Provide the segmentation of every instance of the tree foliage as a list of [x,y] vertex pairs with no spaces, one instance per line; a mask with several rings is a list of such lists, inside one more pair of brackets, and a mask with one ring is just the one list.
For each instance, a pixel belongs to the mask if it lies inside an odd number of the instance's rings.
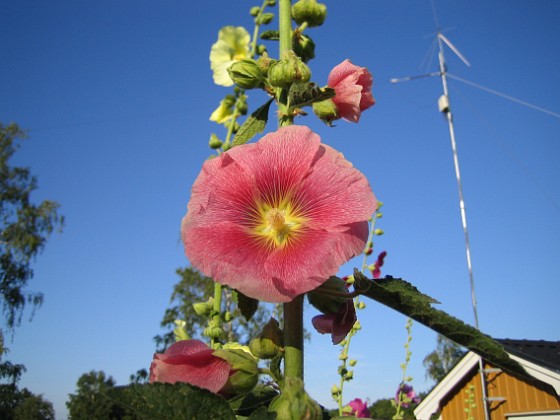
[[6,326],[11,329],[19,323],[23,309],[26,303],[30,303],[34,306],[40,305],[43,300],[43,294],[26,290],[27,283],[33,276],[31,265],[32,260],[42,251],[49,235],[58,227],[62,228],[63,218],[58,212],[59,205],[55,202],[47,200],[35,205],[31,200],[31,193],[37,189],[37,179],[31,173],[29,168],[24,167],[10,166],[10,160],[19,146],[18,140],[25,138],[25,133],[14,123],[5,126],[0,123],[0,298],[6,318]]
[[[181,280],[174,286],[170,301],[170,307],[166,309],[163,319],[160,324],[167,332],[154,338],[158,347],[158,351],[162,351],[175,341],[173,333],[175,326],[175,320],[182,320],[186,322],[186,330],[190,337],[201,339],[203,332],[207,325],[208,319],[204,316],[198,315],[193,308],[193,303],[206,302],[214,293],[214,283],[212,279],[204,276],[192,268],[181,268],[176,271]],[[262,326],[266,324],[272,313],[273,307],[261,303],[252,318],[248,320],[243,317],[236,303],[237,297],[235,292],[226,289],[223,303],[226,312],[231,313],[231,320],[223,324],[227,335],[226,340],[248,343],[249,339],[259,333]]]
[[464,349],[460,346],[452,341],[439,334],[437,335],[437,348],[423,358],[423,364],[426,369],[426,376],[437,382],[441,381],[445,376],[465,353]]
[[[9,361],[5,361],[0,364],[0,419],[11,420],[54,420],[54,410],[51,402],[46,400],[40,395],[35,395],[26,388],[18,389],[18,383],[21,376],[25,371],[25,367],[20,364],[13,364]],[[3,346],[3,340],[0,336],[0,359],[7,350]]]
[[75,394],[69,394],[69,400],[66,404],[69,412],[69,419],[110,420],[122,419],[126,418],[127,414],[124,408],[115,402],[117,391],[114,380],[111,376],[107,377],[103,371],[91,371],[82,375],[77,382],[77,389]]

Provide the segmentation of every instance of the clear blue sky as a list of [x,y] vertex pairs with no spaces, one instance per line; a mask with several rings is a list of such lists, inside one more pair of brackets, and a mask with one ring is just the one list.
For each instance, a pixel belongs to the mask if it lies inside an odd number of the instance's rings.
[[[253,26],[247,12],[255,1],[99,1],[93,2],[0,0],[0,52],[0,121],[16,121],[30,136],[15,158],[17,164],[30,166],[40,181],[35,200],[56,199],[67,221],[63,234],[53,236],[35,263],[31,289],[45,293],[45,302],[30,323],[27,313],[11,344],[10,360],[28,367],[20,384],[54,402],[58,419],[67,416],[64,403],[81,373],[101,369],[124,385],[135,370],[148,367],[154,350],[152,337],[161,332],[159,325],[177,277],[174,270],[187,264],[179,239],[179,225],[189,198],[190,187],[210,151],[206,145],[211,132],[224,133],[207,118],[229,89],[213,85],[207,55],[222,25]],[[297,122],[310,125],[327,143],[343,152],[369,179],[376,194],[385,204],[379,226],[387,233],[376,242],[376,251],[388,250],[384,273],[407,279],[441,302],[440,308],[471,323],[472,316],[463,238],[447,123],[436,107],[442,84],[437,77],[393,85],[389,79],[435,71],[437,58],[428,54],[436,30],[429,0],[348,0],[327,2],[330,14],[324,26],[309,32],[317,44],[317,58],[310,63],[314,81],[324,85],[329,69],[346,58],[373,71],[376,104],[357,125],[343,122],[330,129],[309,116]],[[463,178],[481,328],[496,338],[559,340],[558,309],[560,258],[560,120],[453,80],[449,83]],[[557,0],[436,1],[438,19],[447,36],[473,64],[469,69],[447,49],[449,71],[454,75],[560,113],[560,54],[560,4]],[[404,359],[405,317],[372,302],[359,315],[364,329],[354,340],[350,355],[359,359],[354,381],[347,386],[347,400],[357,397],[375,399],[392,396],[401,376],[399,364]],[[308,391],[322,403],[331,408],[330,387],[337,380],[337,351],[327,336],[313,335],[306,357]],[[415,323],[410,372],[419,391],[428,388],[421,359],[435,347],[436,334]],[[264,101],[262,93],[249,94],[253,109]],[[362,262],[345,265],[343,275]]]

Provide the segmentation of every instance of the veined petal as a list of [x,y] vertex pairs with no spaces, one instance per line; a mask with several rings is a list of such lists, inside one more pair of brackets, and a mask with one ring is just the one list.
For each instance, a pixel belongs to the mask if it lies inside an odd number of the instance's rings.
[[186,254],[193,266],[220,283],[235,288],[250,297],[271,302],[286,302],[317,287],[337,272],[340,266],[350,258],[362,252],[368,235],[368,220],[378,204],[365,177],[332,148],[322,145],[318,136],[305,127],[289,126],[263,137],[259,142],[236,147],[204,164],[201,172],[193,186],[187,213],[182,222],[182,236]]

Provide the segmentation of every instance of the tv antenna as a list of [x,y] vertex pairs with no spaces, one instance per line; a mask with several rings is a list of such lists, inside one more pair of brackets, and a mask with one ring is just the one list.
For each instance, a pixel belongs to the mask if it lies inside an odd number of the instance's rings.
[[[397,83],[404,82],[426,77],[440,76],[442,82],[443,92],[438,101],[438,105],[439,111],[443,113],[448,122],[454,165],[459,197],[459,204],[461,217],[461,221],[464,235],[467,267],[468,271],[474,322],[476,329],[479,329],[479,324],[473,272],[471,256],[471,250],[467,225],[465,202],[463,192],[461,175],[452,114],[449,98],[447,64],[446,66],[444,51],[444,45],[448,47],[467,67],[471,66],[469,62],[458,49],[440,30],[435,10],[434,0],[432,0],[432,9],[436,26],[436,37],[438,45],[439,71],[425,74],[400,78],[394,78],[389,81],[392,83]],[[488,401],[490,401],[487,395],[486,380],[483,360],[479,356],[479,370],[481,379],[482,391],[482,397],[484,409],[485,420],[490,420]]]

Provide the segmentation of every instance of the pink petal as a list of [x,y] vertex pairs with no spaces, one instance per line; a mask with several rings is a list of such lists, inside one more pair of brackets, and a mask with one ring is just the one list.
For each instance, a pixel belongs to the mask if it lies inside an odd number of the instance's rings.
[[197,340],[185,340],[174,343],[164,354],[155,354],[150,369],[150,382],[159,382],[170,383],[183,382],[210,390],[212,392],[217,393],[225,384],[229,377],[231,369],[230,365],[224,360],[212,355],[213,351],[205,344]]
[[335,314],[326,314],[318,315],[312,318],[312,325],[319,333],[324,334],[330,334],[332,331]]

